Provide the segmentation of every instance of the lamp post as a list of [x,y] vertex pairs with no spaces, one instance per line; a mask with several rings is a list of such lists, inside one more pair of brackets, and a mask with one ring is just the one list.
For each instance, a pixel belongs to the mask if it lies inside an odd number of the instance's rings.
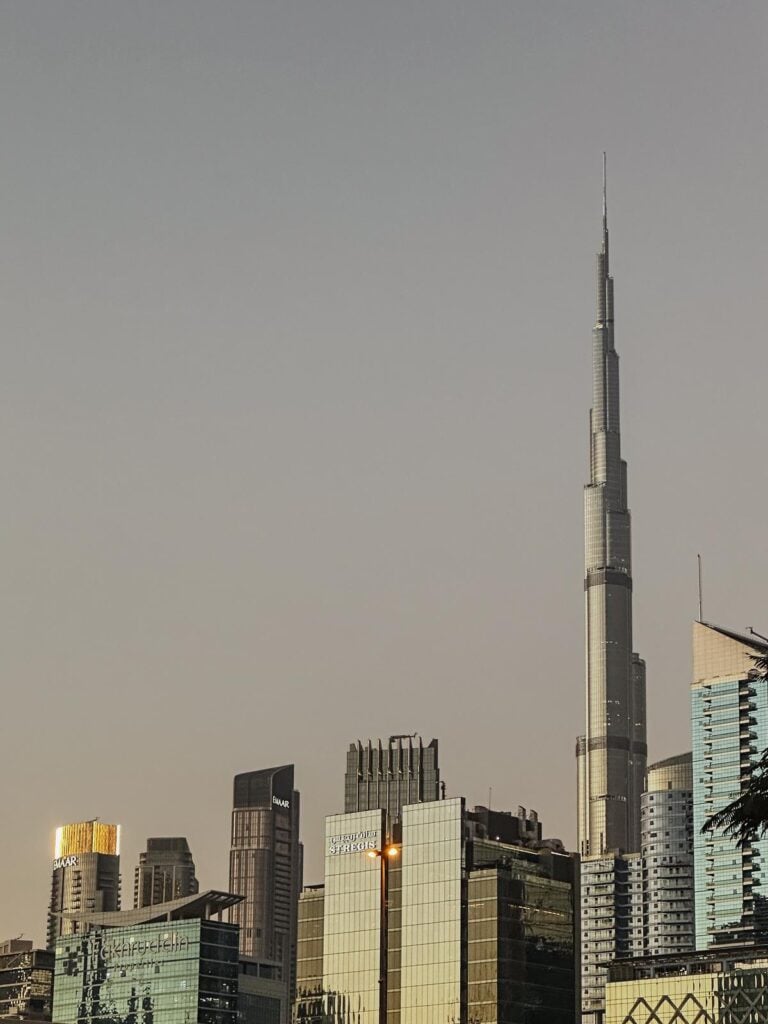
[[367,851],[368,858],[378,859],[380,864],[380,954],[379,977],[379,1024],[387,1024],[387,972],[388,906],[388,868],[390,859],[397,857],[400,851],[399,844],[385,844],[382,849],[374,849]]

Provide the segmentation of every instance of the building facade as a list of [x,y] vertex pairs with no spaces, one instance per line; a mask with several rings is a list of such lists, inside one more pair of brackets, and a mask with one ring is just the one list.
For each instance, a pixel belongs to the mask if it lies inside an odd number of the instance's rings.
[[755,637],[746,637],[714,625],[696,621],[693,627],[693,679],[691,689],[693,752],[695,900],[696,948],[701,950],[712,944],[762,941],[768,938],[768,838],[764,837],[742,847],[720,830],[702,834],[702,826],[709,816],[737,798],[751,778],[764,749],[768,748],[768,685],[756,679],[754,658],[765,654],[767,646]]
[[606,1024],[761,1024],[768,1019],[768,947],[733,947],[719,952],[695,952],[616,963],[611,968],[606,993]]
[[47,933],[47,948],[53,950],[60,935],[70,934],[74,929],[74,923],[61,915],[71,912],[115,911],[120,909],[120,860],[119,856],[120,826],[92,820],[62,826],[56,830]]
[[616,854],[582,859],[580,870],[581,928],[581,1003],[583,1024],[602,1024],[605,1007],[605,988],[610,964],[616,959],[642,956],[644,951],[643,914],[643,865],[640,853],[624,855]]
[[241,899],[230,894],[211,890],[160,905],[115,912],[69,912],[68,919],[76,926],[72,933],[59,937],[56,947],[53,1012],[53,1021],[60,1024],[237,1024],[239,964],[237,927],[221,921],[223,913]]
[[6,1019],[51,1021],[54,969],[54,956],[51,951],[34,949],[31,941],[12,939],[0,944],[0,1019]]
[[687,753],[669,758],[648,767],[641,807],[641,852],[628,854],[616,851],[612,854],[583,859],[580,866],[581,936],[581,982],[582,1020],[587,1024],[599,1024],[604,1020],[606,984],[610,967],[615,960],[685,952],[694,948],[693,839],[693,812],[691,754]]
[[[575,953],[574,858],[541,844],[541,849],[502,842],[483,826],[485,807],[469,813],[461,798],[403,806],[400,821],[392,823],[382,809],[331,816],[326,821],[325,887],[304,892],[300,912],[300,998],[295,1004],[294,1019],[312,1024],[431,1024],[483,1022],[487,1024],[572,1024],[575,1013]],[[500,826],[519,833],[521,825],[518,815],[504,815]]]
[[438,755],[438,741],[434,739],[424,747],[421,737],[415,734],[404,736],[390,736],[385,746],[381,740],[351,743],[348,751],[345,778],[345,813],[361,812],[378,808],[386,811],[392,821],[399,819],[403,805],[440,799],[441,789]]
[[300,896],[298,908],[297,953],[297,989],[293,1017],[294,1021],[306,1024],[322,1024],[324,1015],[323,978],[324,885],[305,886]]
[[301,888],[302,852],[299,837],[299,794],[294,787],[294,766],[289,765],[237,775],[234,780],[229,886],[231,891],[242,896],[244,901],[231,909],[230,921],[240,927],[240,951],[244,957],[281,964],[288,1005],[295,994],[296,929],[298,899]]
[[641,798],[641,835],[644,885],[644,956],[667,955],[691,951],[695,948],[693,844],[693,788],[692,755],[687,753],[661,761],[648,767],[646,789]]
[[200,890],[195,874],[195,866],[187,840],[182,837],[148,838],[146,851],[141,852],[139,864],[135,869],[134,884],[134,908],[140,908],[174,900],[181,897],[195,894]]
[[619,362],[614,342],[613,280],[609,270],[609,241],[604,174],[602,246],[597,256],[597,315],[593,335],[593,397],[590,415],[590,480],[584,492],[585,525],[586,728],[577,741],[578,847],[582,857],[600,856],[615,850],[632,853],[640,849],[640,802],[646,762],[645,664],[633,650],[632,627],[632,580],[630,514],[627,502],[627,468],[620,448]]
[[282,1024],[289,1012],[286,987],[282,979],[282,965],[270,962],[241,958],[238,985],[237,1020],[239,1024]]

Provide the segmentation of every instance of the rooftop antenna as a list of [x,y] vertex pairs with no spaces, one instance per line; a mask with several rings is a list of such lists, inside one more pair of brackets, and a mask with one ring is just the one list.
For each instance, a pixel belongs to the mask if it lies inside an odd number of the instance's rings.
[[698,569],[698,621],[703,623],[702,600],[702,562],[701,555],[697,553]]

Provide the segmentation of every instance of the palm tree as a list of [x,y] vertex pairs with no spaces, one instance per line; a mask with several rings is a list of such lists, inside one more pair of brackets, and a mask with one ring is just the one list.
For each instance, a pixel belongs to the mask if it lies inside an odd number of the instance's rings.
[[[752,771],[750,779],[738,798],[719,811],[710,816],[703,825],[702,832],[721,830],[735,840],[738,845],[743,847],[760,838],[768,831],[768,749],[766,749]],[[755,666],[755,677],[768,684],[768,650],[764,654],[752,656]]]

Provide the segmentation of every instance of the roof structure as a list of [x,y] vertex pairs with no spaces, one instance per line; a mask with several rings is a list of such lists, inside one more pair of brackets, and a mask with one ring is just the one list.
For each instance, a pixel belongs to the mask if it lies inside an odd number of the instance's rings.
[[194,919],[207,920],[215,916],[220,920],[223,911],[241,902],[244,898],[234,894],[213,890],[203,892],[163,903],[136,909],[107,912],[64,912],[59,915],[65,920],[76,922],[87,927],[121,927],[167,921]]

